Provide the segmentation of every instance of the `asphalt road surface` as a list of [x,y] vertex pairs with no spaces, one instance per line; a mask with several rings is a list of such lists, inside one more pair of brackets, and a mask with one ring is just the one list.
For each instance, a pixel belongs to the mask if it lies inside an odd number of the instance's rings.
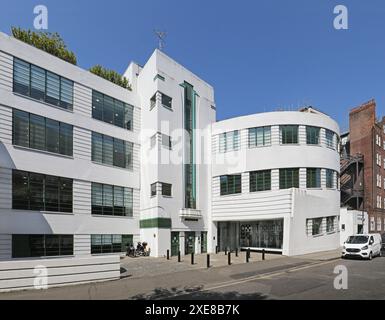
[[[119,280],[106,282],[63,287],[44,290],[33,290],[0,294],[0,299],[141,299],[197,299],[210,300],[233,299],[335,299],[385,299],[385,257],[379,257],[370,261],[337,259],[329,261],[320,261],[283,257],[274,260],[206,269],[189,270],[157,275],[151,275],[141,278],[124,278]],[[342,275],[334,273],[336,267],[341,269],[341,265],[347,268],[347,289],[341,289],[337,290],[334,286],[335,278]]]

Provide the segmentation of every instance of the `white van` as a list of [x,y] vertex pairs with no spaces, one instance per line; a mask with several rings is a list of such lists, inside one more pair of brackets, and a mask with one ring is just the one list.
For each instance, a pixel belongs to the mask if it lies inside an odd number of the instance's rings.
[[381,255],[382,239],[380,234],[357,234],[349,237],[344,244],[342,252],[342,258],[349,257],[359,257],[371,260],[373,257]]

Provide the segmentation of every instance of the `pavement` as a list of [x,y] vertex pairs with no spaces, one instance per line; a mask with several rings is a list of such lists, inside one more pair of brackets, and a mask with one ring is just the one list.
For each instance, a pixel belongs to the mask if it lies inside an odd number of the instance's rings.
[[[213,256],[212,265],[209,269],[202,265],[206,255],[196,255],[196,264],[191,265],[185,256],[183,262],[178,263],[176,259],[166,260],[166,258],[126,258],[122,260],[122,266],[127,266],[130,271],[119,280],[54,288],[46,290],[34,290],[6,293],[0,294],[0,299],[30,299],[34,300],[51,299],[90,299],[94,300],[107,299],[201,299],[213,300],[232,299],[250,299],[254,300],[267,299],[385,299],[385,257],[378,257],[371,261],[359,260],[340,260],[340,250],[328,252],[291,257],[266,254],[266,260],[261,260],[261,254],[252,253],[252,259],[249,263],[245,263],[242,254],[236,259],[234,256],[233,265],[227,266],[227,258],[223,253]],[[346,269],[347,289],[337,290],[334,286],[338,271],[342,268]]]

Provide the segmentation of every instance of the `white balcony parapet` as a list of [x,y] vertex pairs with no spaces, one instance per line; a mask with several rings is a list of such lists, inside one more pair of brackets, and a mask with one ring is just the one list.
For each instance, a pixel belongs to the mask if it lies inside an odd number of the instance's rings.
[[201,210],[188,208],[182,208],[184,209],[180,209],[180,213],[179,214],[181,218],[198,218],[198,219],[202,218],[202,215]]

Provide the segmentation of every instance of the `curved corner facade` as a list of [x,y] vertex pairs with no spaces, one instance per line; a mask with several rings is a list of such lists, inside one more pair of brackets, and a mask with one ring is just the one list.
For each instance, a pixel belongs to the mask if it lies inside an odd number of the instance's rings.
[[338,185],[339,169],[339,154],[338,150],[339,128],[336,122],[324,114],[308,109],[301,112],[269,112],[231,119],[212,124],[212,157],[211,218],[214,231],[218,236],[219,249],[240,247],[255,249],[263,249],[281,252],[287,256],[337,248],[339,236],[338,227],[340,194]]
[[165,256],[168,249],[172,255],[194,253],[214,252],[216,248],[263,248],[289,255],[332,249],[338,247],[339,188],[338,125],[327,116],[312,109],[295,112],[279,112],[263,113],[216,122],[216,109],[213,87],[157,49],[143,67],[132,62],[124,73],[133,89],[127,90],[88,72],[0,32],[0,260],[71,256],[86,256],[125,253],[129,245],[143,240],[149,244],[152,256]]

